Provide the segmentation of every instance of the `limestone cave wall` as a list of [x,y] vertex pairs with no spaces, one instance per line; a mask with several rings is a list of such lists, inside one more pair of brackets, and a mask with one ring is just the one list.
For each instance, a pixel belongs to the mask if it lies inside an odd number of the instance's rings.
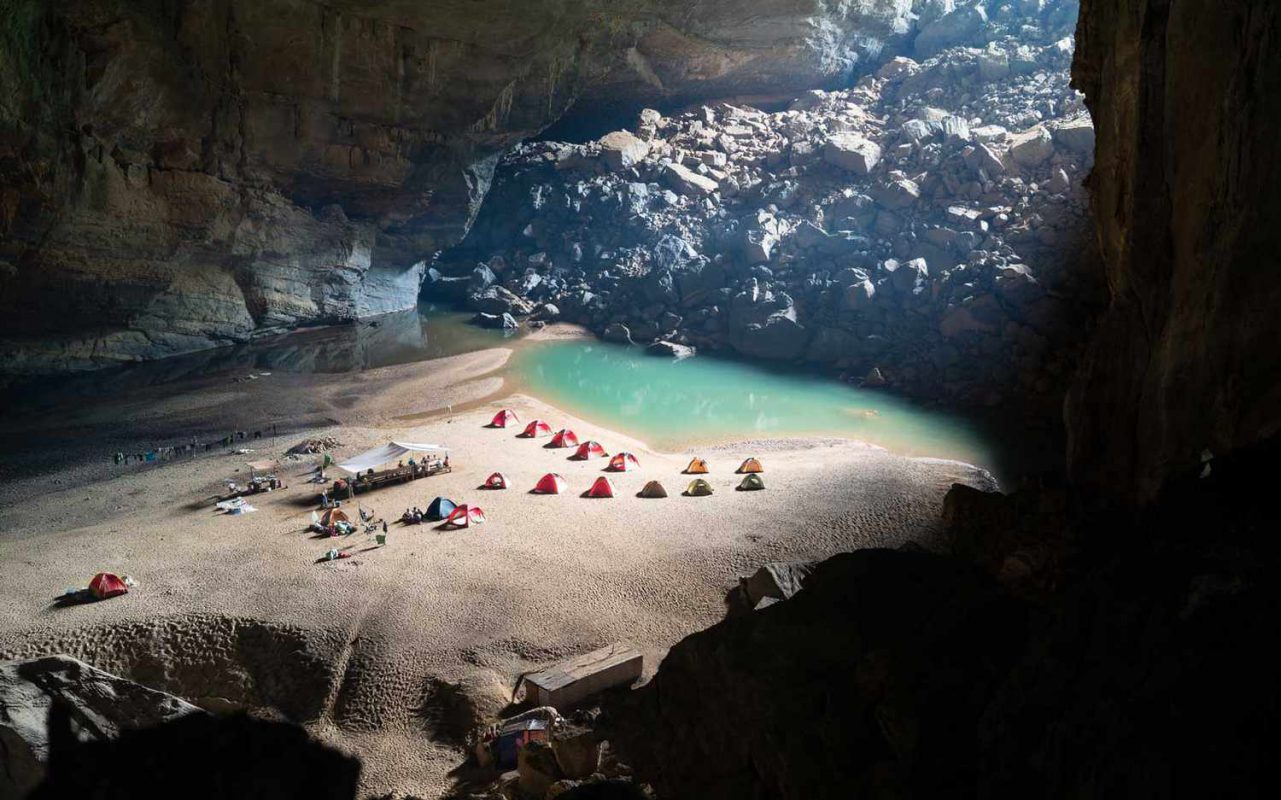
[[1281,159],[1274,134],[1281,123],[1281,6],[1260,0],[1176,3],[1163,0],[1082,0],[1073,77],[1093,115],[1097,132],[1096,167],[1088,182],[1111,298],[1068,402],[1069,460],[1076,481],[1105,502],[1149,501],[1172,474],[1200,468],[1200,462],[1276,436],[1281,420],[1281,321],[1281,282],[1276,277],[1281,241]]
[[306,324],[334,322],[413,306],[427,258],[463,236],[488,188],[497,154],[556,120],[590,85],[694,97],[733,84],[745,91],[780,91],[830,83],[909,29],[912,0],[829,4],[819,0],[721,1],[692,4],[662,0],[507,0],[500,2],[393,0],[5,0],[0,6],[0,342],[6,372],[28,374],[79,369],[200,349]]

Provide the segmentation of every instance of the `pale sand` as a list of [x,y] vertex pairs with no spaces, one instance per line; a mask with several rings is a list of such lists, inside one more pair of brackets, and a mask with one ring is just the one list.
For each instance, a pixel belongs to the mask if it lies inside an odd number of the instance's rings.
[[[341,439],[343,457],[396,438],[449,445],[454,472],[361,496],[362,505],[390,518],[439,494],[483,506],[489,523],[459,532],[392,524],[389,546],[374,550],[372,534],[319,540],[304,532],[318,487],[306,483],[303,463],[284,470],[289,490],[251,498],[259,512],[225,518],[200,505],[245,458],[218,456],[117,473],[111,480],[69,479],[66,490],[13,501],[0,542],[0,656],[62,651],[211,706],[272,706],[365,758],[364,791],[438,796],[453,785],[448,773],[464,761],[455,739],[467,725],[469,703],[490,714],[503,706],[518,675],[562,657],[625,638],[644,650],[648,677],[672,643],[724,616],[723,596],[738,578],[770,560],[824,557],[843,550],[929,540],[938,533],[941,498],[954,481],[987,486],[983,471],[953,462],[912,460],[845,440],[785,440],[708,448],[714,496],[682,498],[688,454],[665,454],[520,395],[458,411],[493,391],[496,377],[474,378],[501,365],[507,351],[490,352],[342,377],[291,376],[217,388],[218,395],[256,393],[257,401],[306,406],[313,417],[334,409],[351,424],[313,431]],[[641,470],[612,476],[621,494],[611,501],[579,498],[607,461],[571,462],[566,451],[483,426],[501,405],[514,407],[524,422],[536,416],[639,457]],[[97,569],[131,574],[141,585],[127,596],[96,604],[52,610],[49,599],[65,587],[83,585]],[[736,492],[738,462],[757,453],[765,463],[766,492]],[[134,414],[207,413],[207,396],[135,408]],[[565,475],[572,492],[558,496],[531,496],[527,491],[548,470]],[[495,469],[509,476],[513,489],[489,493],[475,488]],[[650,479],[659,478],[673,496],[655,501],[633,496]],[[315,560],[332,546],[354,546],[359,552],[350,560],[319,564]],[[456,411],[410,424],[395,421],[451,404]],[[461,685],[466,702],[457,702],[444,682]],[[316,394],[305,402],[289,395],[303,390]],[[299,437],[280,439],[280,453]]]

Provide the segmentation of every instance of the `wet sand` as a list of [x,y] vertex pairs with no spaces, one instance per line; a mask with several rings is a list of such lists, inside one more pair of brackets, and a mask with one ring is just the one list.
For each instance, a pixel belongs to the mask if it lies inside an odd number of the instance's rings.
[[[111,408],[70,415],[70,429],[50,419],[27,436],[75,451],[85,437],[106,453],[140,431],[218,429],[230,411],[312,425],[306,436],[335,436],[340,459],[394,439],[448,445],[454,472],[361,495],[360,506],[390,520],[438,495],[483,506],[488,524],[457,532],[392,523],[388,546],[377,549],[372,533],[320,540],[305,532],[320,487],[306,483],[314,458],[285,463],[286,490],[251,498],[258,512],[227,518],[207,504],[227,477],[246,477],[245,460],[281,455],[300,435],[248,443],[252,456],[215,454],[141,469],[62,461],[43,476],[10,482],[2,499],[6,523],[0,549],[7,579],[0,587],[0,656],[64,652],[215,709],[249,707],[303,721],[313,732],[365,758],[364,794],[399,792],[433,798],[455,786],[450,773],[465,760],[457,741],[471,721],[503,707],[519,674],[622,638],[643,649],[648,677],[672,643],[724,616],[723,596],[739,577],[770,560],[823,557],[846,549],[930,541],[938,534],[941,499],[953,481],[988,486],[985,472],[956,462],[913,460],[843,439],[775,440],[706,447],[714,496],[681,497],[689,453],[655,453],[643,443],[576,419],[529,396],[502,397],[503,348],[443,360],[335,376],[274,375],[240,383],[189,387],[163,401],[121,397]],[[499,406],[513,407],[525,421],[538,417],[639,457],[641,470],[613,476],[619,497],[593,500],[580,497],[607,461],[568,462],[568,452],[484,426]],[[83,585],[99,569],[132,575],[140,585],[127,596],[96,604],[54,609],[50,600],[65,587]],[[734,469],[749,454],[764,460],[767,491],[737,493]],[[555,497],[528,494],[540,475],[551,470],[567,478],[571,492]],[[672,496],[652,501],[634,496],[646,481],[658,478]],[[490,493],[476,488],[496,469],[508,475],[512,489]],[[349,560],[315,563],[335,545],[355,551]],[[10,428],[0,432],[11,445],[19,434]]]

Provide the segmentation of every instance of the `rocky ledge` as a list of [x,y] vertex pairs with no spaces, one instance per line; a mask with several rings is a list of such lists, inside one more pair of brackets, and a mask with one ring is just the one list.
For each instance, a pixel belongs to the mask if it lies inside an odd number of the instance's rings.
[[808,92],[777,113],[723,102],[672,116],[646,109],[633,127],[585,144],[541,142],[518,146],[499,166],[493,191],[467,240],[431,269],[426,294],[461,298],[491,324],[515,324],[520,317],[579,321],[611,340],[649,345],[657,352],[729,349],[750,357],[829,364],[864,382],[961,403],[996,404],[1012,396],[1058,398],[1063,391],[1087,321],[1101,299],[1101,272],[1094,257],[1082,180],[1091,166],[1095,131],[1078,95],[1068,85],[1073,43],[1065,28],[1020,29],[1017,38],[993,23],[986,48],[949,47],[922,61],[896,56],[849,90]]

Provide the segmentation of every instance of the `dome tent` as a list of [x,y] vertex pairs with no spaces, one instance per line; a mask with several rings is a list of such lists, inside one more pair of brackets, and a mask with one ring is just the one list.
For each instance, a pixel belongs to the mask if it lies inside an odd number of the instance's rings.
[[703,459],[695,456],[689,463],[684,472],[686,474],[705,474],[709,472],[708,463]]
[[685,493],[688,496],[707,496],[713,494],[713,487],[705,480],[700,478],[694,480],[689,484]]
[[570,429],[562,429],[556,432],[548,446],[554,448],[560,448],[577,447],[579,444],[579,440],[576,434]]
[[444,497],[438,496],[428,506],[425,513],[426,520],[437,521],[447,519],[458,506],[454,501]]
[[632,454],[628,452],[621,452],[614,455],[611,459],[607,469],[612,472],[623,472],[640,468],[638,459]]
[[519,421],[518,415],[510,409],[503,408],[495,415],[490,422],[489,427],[500,428],[506,428],[509,423],[514,423]]
[[613,482],[606,476],[600,475],[593,483],[584,496],[594,498],[613,498],[616,491]]
[[535,419],[530,422],[519,436],[522,438],[534,438],[546,435],[551,435],[551,428],[549,424],[539,419]]
[[588,441],[581,444],[576,451],[570,458],[574,460],[586,460],[595,457],[604,457],[608,455],[602,446],[597,441]]
[[650,480],[638,494],[639,497],[646,498],[667,498],[668,494],[665,488],[658,480]]
[[472,524],[483,524],[486,520],[482,509],[476,506],[465,504],[456,506],[444,522],[448,526],[462,528],[468,527]]
[[555,473],[546,473],[538,482],[532,491],[536,494],[561,494],[567,489],[567,483],[563,477]]

